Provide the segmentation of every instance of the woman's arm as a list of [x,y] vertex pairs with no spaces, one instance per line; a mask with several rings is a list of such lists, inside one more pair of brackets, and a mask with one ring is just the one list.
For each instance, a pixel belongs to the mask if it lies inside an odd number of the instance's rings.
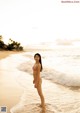
[[36,77],[35,82],[35,86],[36,88],[39,82],[40,72],[40,67],[41,69],[40,64],[38,64],[37,66]]
[[33,73],[33,85],[35,82],[35,78]]

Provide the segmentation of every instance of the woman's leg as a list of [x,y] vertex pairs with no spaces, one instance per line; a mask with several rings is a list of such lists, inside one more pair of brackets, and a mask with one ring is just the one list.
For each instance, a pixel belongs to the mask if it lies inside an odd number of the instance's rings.
[[45,102],[44,97],[42,92],[41,83],[42,82],[40,82],[37,88],[37,90],[41,100],[41,105],[44,109],[45,107]]

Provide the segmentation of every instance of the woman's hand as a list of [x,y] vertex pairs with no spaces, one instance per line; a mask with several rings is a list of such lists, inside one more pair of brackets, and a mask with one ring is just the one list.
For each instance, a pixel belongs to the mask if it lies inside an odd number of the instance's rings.
[[33,80],[33,85],[35,82],[35,80]]
[[38,83],[35,83],[34,87],[37,88],[38,87]]
[[37,88],[37,85],[35,83],[34,87]]

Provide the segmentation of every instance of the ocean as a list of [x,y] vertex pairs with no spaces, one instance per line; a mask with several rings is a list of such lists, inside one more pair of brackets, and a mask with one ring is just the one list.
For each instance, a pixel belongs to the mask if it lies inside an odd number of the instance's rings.
[[[35,88],[34,89],[32,73],[32,68],[34,64],[34,54],[38,52],[39,53],[40,53],[42,57],[43,71],[41,72],[42,82],[42,88],[46,103],[46,113],[80,113],[80,69],[79,71],[80,63],[80,47],[66,46],[54,46],[47,44],[41,44],[39,45],[34,45],[25,47],[25,52],[19,54],[13,55],[12,55],[1,61],[1,70],[6,70],[10,68],[11,68],[10,70],[12,73],[15,72],[14,77],[15,80],[18,85],[23,89],[23,93],[18,103],[11,108],[10,111],[12,113],[43,113],[40,107],[39,108],[40,103],[40,99]],[[8,66],[8,67],[6,66],[7,64]],[[14,74],[10,75],[13,76],[13,75]]]
[[[48,44],[45,43],[45,44],[34,45],[26,47],[25,50],[28,52],[23,53],[25,54],[23,55],[28,59],[30,59],[26,62],[24,62],[17,68],[23,71],[27,72],[32,75],[32,66],[34,63],[34,54],[36,53],[40,53],[42,57],[43,70],[41,74],[42,78],[50,80],[51,82],[55,82],[61,84],[61,85],[72,86],[80,86],[80,47],[78,46],[52,46],[50,43]],[[31,49],[31,51],[28,51],[27,50],[27,49]]]

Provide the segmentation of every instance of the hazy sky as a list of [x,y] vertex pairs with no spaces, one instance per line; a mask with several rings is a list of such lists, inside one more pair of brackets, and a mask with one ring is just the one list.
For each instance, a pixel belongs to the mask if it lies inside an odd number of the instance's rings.
[[80,41],[80,3],[61,3],[61,0],[0,0],[0,33],[5,39],[6,40],[10,38],[14,39],[21,42],[25,44],[29,43],[42,42],[42,41],[44,42],[49,41],[49,42],[57,40],[58,43],[63,42],[69,40],[74,42],[77,41],[75,40]]

